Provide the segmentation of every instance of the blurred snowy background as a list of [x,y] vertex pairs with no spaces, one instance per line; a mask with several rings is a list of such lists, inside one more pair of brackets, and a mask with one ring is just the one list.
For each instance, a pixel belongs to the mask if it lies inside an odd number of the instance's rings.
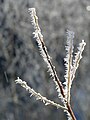
[[77,120],[90,120],[90,9],[86,6],[90,6],[90,0],[0,0],[0,120],[66,120],[66,117],[62,110],[58,110],[51,106],[46,107],[42,102],[36,101],[33,97],[29,99],[29,94],[22,88],[18,85],[15,85],[14,80],[19,76],[23,80],[27,81],[29,85],[46,97],[57,102],[61,102],[57,97],[57,93],[56,93],[54,84],[48,74],[46,65],[39,54],[36,41],[33,38],[32,31],[33,33],[33,28],[30,22],[30,16],[28,12],[28,8],[32,7],[36,8],[39,19],[39,24],[42,30],[43,36],[54,65],[55,65],[59,77],[64,83],[64,73],[65,69],[64,64],[65,51],[66,39],[66,31],[67,29],[71,30],[75,32],[75,37],[74,41],[75,51],[79,43],[80,43],[83,38],[87,44],[83,53],[83,59],[81,60],[79,68],[76,74],[76,77],[73,83],[72,90],[71,88],[72,93],[72,97],[71,101],[73,110],[76,116]]

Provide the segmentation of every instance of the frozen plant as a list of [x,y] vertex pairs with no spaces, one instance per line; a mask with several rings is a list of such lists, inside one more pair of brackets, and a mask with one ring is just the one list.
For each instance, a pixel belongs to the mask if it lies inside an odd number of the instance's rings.
[[37,41],[40,54],[43,58],[43,59],[47,65],[47,67],[51,77],[55,84],[58,95],[58,98],[60,98],[63,104],[63,105],[58,104],[53,101],[49,100],[45,97],[41,95],[42,94],[36,92],[35,90],[28,86],[26,82],[21,80],[18,76],[18,78],[19,79],[15,80],[16,84],[18,83],[19,84],[27,90],[30,94],[36,98],[36,100],[40,100],[41,101],[46,105],[52,105],[58,108],[62,108],[67,114],[67,119],[70,120],[76,120],[75,116],[72,110],[70,103],[70,99],[71,95],[70,92],[73,80],[74,80],[76,71],[79,65],[79,63],[82,57],[82,53],[86,44],[84,41],[85,40],[82,40],[77,49],[77,54],[76,52],[74,58],[73,55],[73,51],[74,47],[73,46],[74,32],[67,30],[67,36],[66,53],[65,64],[66,71],[65,72],[65,76],[64,76],[66,81],[63,84],[61,81],[58,77],[57,73],[56,72],[55,67],[52,63],[50,55],[49,55],[45,44],[43,38],[43,34],[42,36],[41,30],[38,23],[38,17],[37,17],[35,8],[29,8],[29,12],[31,17],[31,22],[34,28],[34,32],[33,33],[34,37],[36,40]]

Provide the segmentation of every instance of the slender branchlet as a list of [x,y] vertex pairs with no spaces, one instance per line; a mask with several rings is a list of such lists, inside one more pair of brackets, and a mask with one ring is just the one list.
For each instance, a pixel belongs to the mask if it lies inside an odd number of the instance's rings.
[[29,12],[31,16],[31,21],[35,31],[33,32],[34,36],[35,39],[36,37],[36,41],[37,41],[40,53],[47,65],[48,69],[48,70],[50,73],[51,78],[53,78],[53,80],[56,86],[56,89],[58,93],[59,98],[63,99],[61,100],[64,101],[63,98],[64,98],[63,95],[64,97],[63,87],[58,77],[56,72],[55,67],[52,63],[50,55],[49,55],[45,44],[43,38],[43,34],[42,36],[41,30],[38,23],[38,16],[37,18],[35,8],[31,8],[30,7]]
[[59,104],[54,102],[54,101],[49,100],[45,97],[43,96],[39,93],[38,93],[33,89],[29,86],[27,84],[24,80],[23,82],[19,77],[17,78],[19,79],[15,80],[16,84],[20,84],[22,87],[26,89],[26,91],[27,91],[31,94],[30,97],[33,96],[37,99],[35,100],[39,100],[42,101],[47,107],[47,105],[51,105],[57,107],[57,109],[61,108],[65,110],[67,110],[67,108]]
[[65,85],[66,85],[65,88],[65,96],[69,104],[70,102],[70,94],[71,82],[71,78],[72,66],[72,62],[73,54],[72,56],[73,52],[73,44],[74,32],[67,30],[67,39],[66,52],[66,58],[64,59],[65,61],[66,71],[65,72],[65,76],[64,76],[66,80]]
[[[54,102],[54,101],[49,100],[45,97],[44,97],[39,93],[38,93],[30,87],[28,86],[26,82],[21,80],[21,78],[20,80],[18,76],[18,79],[14,81],[19,84],[27,90],[30,94],[36,98],[36,100],[40,100],[41,101],[46,105],[52,105],[58,108],[61,108],[65,110],[63,111],[67,113],[67,116],[68,120],[76,120],[75,116],[72,110],[70,103],[70,93],[72,82],[75,76],[76,71],[79,65],[79,63],[82,57],[82,53],[86,44],[83,39],[82,41],[79,45],[77,53],[76,53],[73,61],[73,48],[74,48],[73,46],[74,32],[67,30],[67,37],[66,54],[66,58],[64,59],[65,61],[65,68],[66,66],[65,76],[64,76],[66,81],[65,82],[63,87],[63,85],[58,77],[57,73],[56,72],[55,66],[52,63],[50,55],[48,53],[47,48],[44,42],[42,32],[41,34],[41,30],[38,23],[38,17],[37,17],[35,8],[29,8],[29,12],[31,16],[31,22],[34,28],[34,33],[33,31],[34,37],[36,40],[37,41],[40,53],[40,55],[44,58],[42,59],[46,62],[48,69],[49,72],[51,77],[53,80],[56,86],[56,89],[58,93],[58,97],[62,99],[61,100],[63,104],[63,106],[59,104]],[[65,89],[64,87],[65,85]]]
[[80,42],[78,49],[77,47],[78,50],[76,54],[75,52],[75,59],[73,61],[72,74],[71,79],[71,83],[75,77],[75,74],[78,67],[81,59],[82,57],[82,53],[86,44],[83,39],[81,43]]

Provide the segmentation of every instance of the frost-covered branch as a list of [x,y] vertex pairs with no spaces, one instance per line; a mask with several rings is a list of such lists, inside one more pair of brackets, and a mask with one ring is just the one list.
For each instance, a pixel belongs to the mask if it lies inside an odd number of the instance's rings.
[[67,110],[67,108],[59,104],[54,102],[54,101],[49,100],[45,97],[43,96],[39,93],[38,93],[33,89],[29,86],[27,84],[24,80],[23,82],[19,77],[17,78],[19,79],[15,80],[16,84],[20,84],[22,87],[26,89],[26,91],[27,91],[31,94],[30,97],[33,96],[37,99],[35,100],[40,100],[41,101],[46,105],[52,105],[56,107],[58,108],[56,109],[61,108],[65,110]]
[[82,41],[79,45],[77,53],[76,52],[75,57],[73,61],[73,46],[74,32],[67,30],[67,37],[66,54],[66,58],[64,59],[65,61],[65,68],[66,66],[65,77],[64,75],[66,82],[65,80],[64,86],[65,84],[65,89],[64,87],[57,75],[55,67],[52,63],[50,55],[48,53],[47,48],[44,42],[42,32],[41,34],[41,30],[38,23],[38,17],[37,17],[35,8],[29,8],[29,12],[31,16],[31,22],[34,28],[34,33],[33,31],[34,37],[36,40],[37,41],[40,53],[40,54],[43,58],[43,59],[47,65],[48,69],[48,70],[50,73],[50,75],[54,82],[56,86],[56,89],[58,93],[58,97],[62,99],[61,100],[63,104],[63,106],[59,104],[54,102],[54,101],[49,100],[45,97],[41,95],[42,94],[36,92],[35,90],[28,86],[26,82],[21,80],[20,78],[19,80],[19,76],[17,80],[15,80],[16,84],[18,83],[19,84],[23,87],[32,95],[29,96],[33,96],[37,99],[35,100],[39,100],[41,101],[46,105],[52,105],[58,108],[61,108],[65,110],[63,111],[67,113],[67,116],[68,120],[76,120],[75,116],[72,110],[70,103],[70,93],[72,82],[75,76],[76,71],[79,65],[79,63],[82,57],[82,53],[86,44],[83,39]]
[[33,32],[34,36],[35,39],[36,37],[36,41],[37,41],[40,53],[47,65],[48,69],[48,70],[50,73],[51,78],[53,78],[53,80],[56,86],[56,89],[58,93],[58,97],[62,99],[62,101],[64,101],[63,98],[64,100],[63,96],[65,96],[63,91],[63,87],[62,84],[59,79],[56,72],[55,67],[52,63],[50,55],[49,55],[45,44],[43,38],[43,34],[42,36],[41,30],[38,23],[38,17],[36,16],[36,12],[35,8],[29,8],[29,12],[31,16],[31,22],[33,26],[35,31]]
[[75,77],[75,74],[78,67],[81,59],[82,59],[82,54],[84,50],[84,48],[86,44],[83,39],[82,41],[79,45],[77,53],[75,53],[75,60],[74,58],[73,63],[72,72],[71,83]]
[[66,80],[65,84],[64,82],[65,86],[65,97],[67,100],[69,104],[70,102],[70,95],[71,81],[71,77],[72,73],[71,75],[72,71],[72,62],[73,54],[72,56],[73,52],[73,44],[74,32],[67,30],[67,39],[66,52],[66,58],[64,59],[65,61],[65,68],[66,66],[65,76],[64,76]]
[[[55,68],[55,66],[53,66],[50,55],[49,55],[45,44],[43,38],[43,34],[42,36],[41,30],[38,23],[38,17],[36,16],[36,12],[35,8],[29,8],[29,12],[31,16],[31,22],[34,28],[34,33],[33,31],[34,37],[36,40],[37,41],[40,53],[47,65],[48,69],[49,73],[50,71],[50,76],[52,77],[54,82],[56,86],[56,89],[58,93],[58,97],[61,98],[62,101],[65,107],[66,109],[67,107],[67,111],[65,110],[67,112],[68,118],[72,120],[76,120],[73,112],[70,105],[65,97],[65,93],[64,88],[62,84],[57,75]],[[72,57],[71,52],[72,54],[72,50],[70,50],[70,57]],[[68,85],[68,88],[70,88],[70,85]],[[70,66],[70,70],[71,70],[71,66],[69,65]],[[70,92],[71,91],[67,92],[69,94]],[[68,63],[71,64],[71,63],[72,62]],[[68,98],[70,98],[69,96]],[[72,48],[73,50],[73,47]],[[71,61],[71,58],[70,59]]]

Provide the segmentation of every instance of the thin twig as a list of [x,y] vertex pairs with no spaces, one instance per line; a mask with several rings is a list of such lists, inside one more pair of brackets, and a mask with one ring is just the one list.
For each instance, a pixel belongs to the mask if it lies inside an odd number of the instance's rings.
[[40,53],[41,54],[43,58],[46,63],[49,70],[47,70],[51,73],[50,74],[54,81],[56,85],[56,87],[58,94],[59,98],[61,98],[63,102],[63,97],[64,95],[65,97],[63,90],[62,91],[63,87],[63,86],[60,81],[58,77],[56,72],[55,67],[52,63],[50,55],[49,55],[45,44],[43,38],[43,34],[42,36],[41,30],[38,23],[38,16],[37,18],[35,8],[30,8],[29,10],[31,17],[31,21],[35,31],[33,32],[34,36],[35,39],[36,37],[36,41],[37,41]]
[[67,30],[67,39],[66,52],[66,58],[64,59],[65,61],[65,65],[66,69],[65,76],[64,76],[66,80],[65,84],[64,82],[65,86],[65,96],[69,104],[70,102],[70,93],[71,85],[71,81],[72,67],[72,62],[73,54],[72,56],[73,52],[73,44],[74,32],[73,32],[69,30]]
[[58,108],[56,109],[61,108],[65,110],[67,110],[67,108],[59,104],[54,102],[54,101],[49,100],[45,97],[43,96],[39,93],[38,93],[33,89],[29,86],[27,84],[24,80],[23,82],[19,77],[17,78],[19,79],[15,80],[16,84],[20,84],[22,87],[26,89],[26,91],[27,91],[31,94],[30,97],[33,96],[37,99],[35,100],[40,100],[41,101],[46,105],[52,105],[56,107]]

